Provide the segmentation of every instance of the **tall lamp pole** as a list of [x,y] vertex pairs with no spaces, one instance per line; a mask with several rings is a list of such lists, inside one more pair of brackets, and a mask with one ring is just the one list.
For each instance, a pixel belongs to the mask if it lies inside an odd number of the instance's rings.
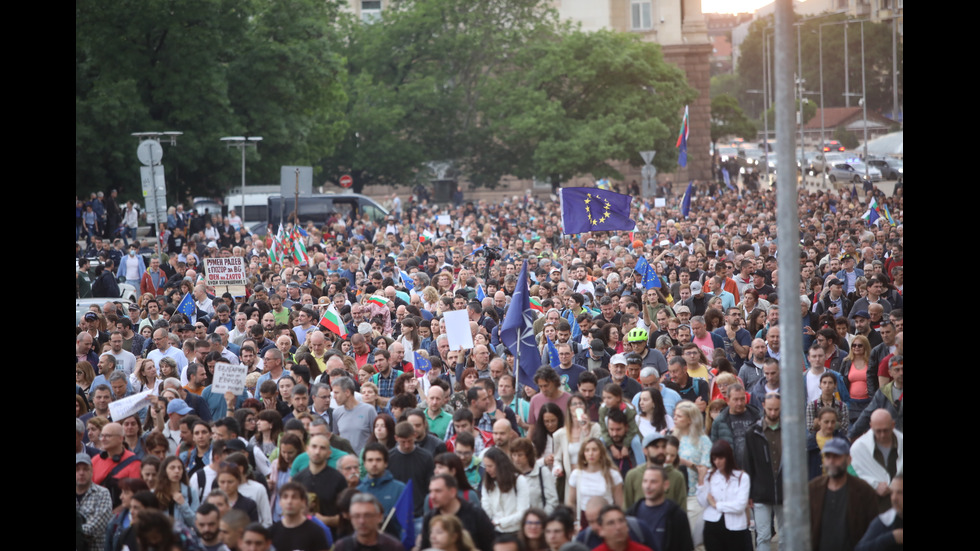
[[234,136],[230,137],[223,137],[219,139],[226,143],[228,147],[235,147],[241,149],[241,161],[242,165],[241,174],[241,216],[244,217],[245,213],[245,196],[246,174],[246,149],[250,147],[257,149],[258,142],[262,141],[263,137],[251,136],[244,137],[242,136]]

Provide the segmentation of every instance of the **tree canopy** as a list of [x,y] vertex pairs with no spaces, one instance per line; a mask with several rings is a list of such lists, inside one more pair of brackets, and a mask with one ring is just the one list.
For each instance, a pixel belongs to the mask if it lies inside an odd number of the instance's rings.
[[176,130],[185,133],[165,158],[169,178],[179,175],[180,197],[221,193],[240,178],[238,156],[222,150],[218,137],[229,135],[263,136],[257,155],[249,153],[248,182],[277,183],[280,164],[310,164],[317,168],[316,181],[330,183],[350,173],[356,191],[370,184],[400,184],[424,178],[426,162],[444,161],[473,183],[493,186],[504,175],[562,181],[584,173],[616,177],[613,161],[641,164],[638,150],[658,149],[655,165],[668,170],[676,161],[673,139],[685,105],[697,96],[679,69],[665,62],[658,46],[626,33],[580,31],[558,20],[557,12],[538,0],[404,0],[386,5],[380,19],[365,23],[331,3],[314,0],[168,0],[101,2],[82,0],[76,4],[76,187],[80,192],[114,187],[135,192],[139,184],[133,131]]
[[711,104],[711,137],[713,144],[725,136],[733,135],[750,140],[756,137],[757,130],[755,125],[744,113],[734,97],[728,94],[712,97]]
[[[844,25],[827,23],[843,23],[848,17],[844,14],[804,19],[800,34],[802,41],[802,72],[807,92],[820,91],[820,45],[822,32],[824,103],[826,107],[842,107],[846,105],[844,94],[845,59],[847,59],[850,91],[853,95],[861,93],[861,22],[847,25],[847,56],[844,55]],[[892,109],[892,36],[891,23],[866,23],[864,24],[865,62],[868,108],[874,112],[890,113]],[[772,25],[772,18],[764,18],[753,23],[747,36],[740,46],[740,57],[736,69],[738,76],[738,101],[752,116],[761,118],[763,102],[761,94],[749,94],[747,90],[763,88],[763,61],[762,50],[764,29]],[[903,103],[903,44],[899,39],[897,52],[899,103]],[[794,71],[796,67],[796,42],[794,33],[793,47]],[[808,95],[809,99],[819,107],[819,96]],[[858,96],[853,96],[849,105],[858,106]],[[774,39],[770,30],[766,35],[770,41]],[[770,63],[774,63],[774,56],[770,54]]]

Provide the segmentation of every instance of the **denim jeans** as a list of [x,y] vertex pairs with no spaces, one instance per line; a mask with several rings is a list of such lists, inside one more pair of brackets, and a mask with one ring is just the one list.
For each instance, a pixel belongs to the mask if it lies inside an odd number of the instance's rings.
[[761,551],[764,549],[768,551],[772,536],[772,525],[773,513],[775,513],[776,527],[780,533],[779,544],[780,550],[785,549],[784,536],[780,531],[784,526],[783,505],[774,505],[755,502],[753,506],[755,521],[757,550]]

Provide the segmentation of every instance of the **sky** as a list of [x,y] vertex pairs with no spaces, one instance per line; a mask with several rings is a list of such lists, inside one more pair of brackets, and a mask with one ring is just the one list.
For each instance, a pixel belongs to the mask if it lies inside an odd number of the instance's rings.
[[744,13],[753,12],[757,9],[772,2],[774,0],[702,0],[702,13]]

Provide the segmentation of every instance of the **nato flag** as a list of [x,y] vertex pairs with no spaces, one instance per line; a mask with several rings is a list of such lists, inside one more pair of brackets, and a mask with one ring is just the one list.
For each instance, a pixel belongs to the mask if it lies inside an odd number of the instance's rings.
[[511,302],[505,315],[500,334],[500,340],[516,358],[515,365],[517,378],[520,384],[538,388],[534,381],[534,375],[541,364],[541,357],[536,345],[533,324],[537,316],[536,310],[531,309],[529,297],[528,280],[528,267],[526,259],[522,266]]

